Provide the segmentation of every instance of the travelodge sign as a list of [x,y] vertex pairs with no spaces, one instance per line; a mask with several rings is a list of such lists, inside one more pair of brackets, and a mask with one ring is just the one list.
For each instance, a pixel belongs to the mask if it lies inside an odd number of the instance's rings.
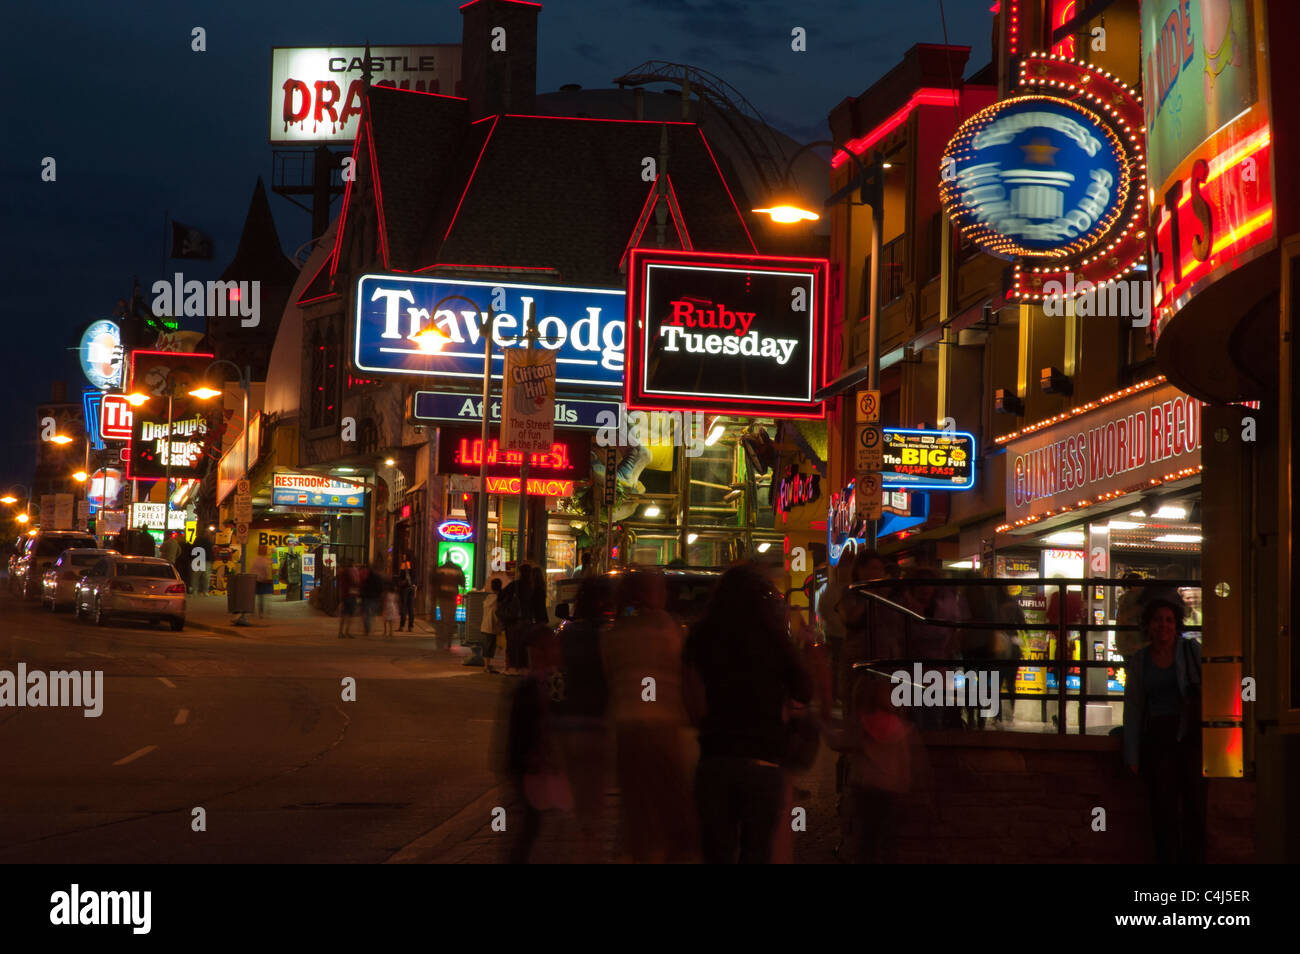
[[[535,346],[556,352],[558,391],[577,388],[620,389],[624,382],[625,294],[622,290],[436,279],[413,276],[366,274],[359,279],[356,292],[353,364],[358,371],[380,374],[409,374],[482,381],[484,370],[483,323],[490,308],[493,315],[493,379],[501,376],[504,359],[502,348],[518,346],[530,320],[540,336]],[[433,325],[450,340],[437,350],[422,349],[420,334]]]

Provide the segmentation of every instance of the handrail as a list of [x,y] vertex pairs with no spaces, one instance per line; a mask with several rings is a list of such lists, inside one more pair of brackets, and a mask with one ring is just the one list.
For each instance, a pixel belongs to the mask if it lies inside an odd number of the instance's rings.
[[[914,623],[947,630],[1056,632],[1057,636],[1054,655],[1030,660],[977,660],[991,671],[1006,669],[1009,662],[1017,668],[1052,668],[1057,680],[1057,733],[1066,734],[1066,708],[1070,700],[1078,699],[1079,709],[1079,734],[1087,734],[1087,702],[1112,700],[1112,695],[1088,692],[1086,675],[1091,669],[1115,667],[1115,660],[1096,660],[1067,658],[1067,632],[1082,638],[1084,633],[1140,631],[1142,627],[1131,624],[1070,622],[1066,619],[1067,593],[1070,587],[1094,587],[1175,590],[1183,588],[1201,588],[1203,581],[1151,578],[1137,580],[1107,577],[1076,578],[917,577],[903,580],[891,578],[850,583],[849,590],[868,599],[871,607],[871,633],[876,631],[878,606],[896,611],[904,619],[903,648],[908,646],[909,624]],[[932,619],[894,601],[874,590],[904,586],[960,587],[1009,585],[1056,589],[1060,608],[1057,622],[1041,624],[1015,621],[991,622]],[[850,663],[850,669],[884,675],[875,666],[921,664],[924,668],[982,671],[970,665],[975,659],[932,659],[910,658],[857,660]],[[1017,693],[1012,684],[1005,693],[1014,702],[1018,698],[1039,698],[1046,706],[1046,693]],[[1080,679],[1079,690],[1067,691],[1066,680],[1069,669],[1077,669]],[[1202,624],[1183,625],[1183,631],[1202,631]]]

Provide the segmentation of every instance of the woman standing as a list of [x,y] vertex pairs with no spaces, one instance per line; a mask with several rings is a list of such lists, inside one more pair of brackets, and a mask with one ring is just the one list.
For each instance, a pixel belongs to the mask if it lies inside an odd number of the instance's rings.
[[724,574],[704,616],[692,628],[683,652],[685,705],[693,723],[699,727],[700,759],[696,773],[695,796],[705,863],[770,863],[775,827],[780,816],[785,783],[782,764],[790,747],[791,732],[785,717],[787,702],[809,703],[814,689],[788,636],[784,599],[754,565],[737,565]]
[[1196,864],[1205,862],[1205,825],[1206,789],[1201,767],[1201,656],[1199,643],[1183,637],[1183,614],[1181,605],[1167,598],[1153,598],[1143,608],[1142,625],[1151,643],[1129,658],[1124,695],[1124,759],[1130,770],[1142,777],[1147,787],[1158,863]]

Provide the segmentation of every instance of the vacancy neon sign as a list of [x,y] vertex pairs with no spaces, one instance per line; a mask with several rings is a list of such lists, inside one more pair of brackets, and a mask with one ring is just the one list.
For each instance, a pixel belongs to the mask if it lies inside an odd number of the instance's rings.
[[[574,494],[574,481],[568,480],[541,478],[527,478],[527,493],[531,496],[567,497]],[[521,478],[501,478],[488,476],[486,480],[488,493],[502,495],[519,495],[521,488]]]

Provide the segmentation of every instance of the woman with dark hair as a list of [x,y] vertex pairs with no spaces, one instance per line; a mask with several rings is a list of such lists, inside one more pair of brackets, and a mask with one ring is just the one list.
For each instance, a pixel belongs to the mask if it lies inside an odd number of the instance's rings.
[[785,715],[787,702],[809,703],[814,688],[787,633],[786,602],[755,565],[735,565],[723,575],[704,616],[693,626],[683,649],[685,705],[692,721],[699,729],[700,756],[694,789],[705,863],[770,863],[774,830],[781,813],[785,782],[782,766],[792,739]]
[[1205,824],[1206,792],[1201,765],[1201,656],[1199,643],[1183,636],[1183,609],[1181,603],[1169,598],[1153,598],[1144,605],[1141,621],[1150,643],[1128,659],[1125,687],[1123,728],[1124,758],[1131,771],[1142,776],[1148,790],[1157,861],[1161,863],[1203,863],[1205,859]]

